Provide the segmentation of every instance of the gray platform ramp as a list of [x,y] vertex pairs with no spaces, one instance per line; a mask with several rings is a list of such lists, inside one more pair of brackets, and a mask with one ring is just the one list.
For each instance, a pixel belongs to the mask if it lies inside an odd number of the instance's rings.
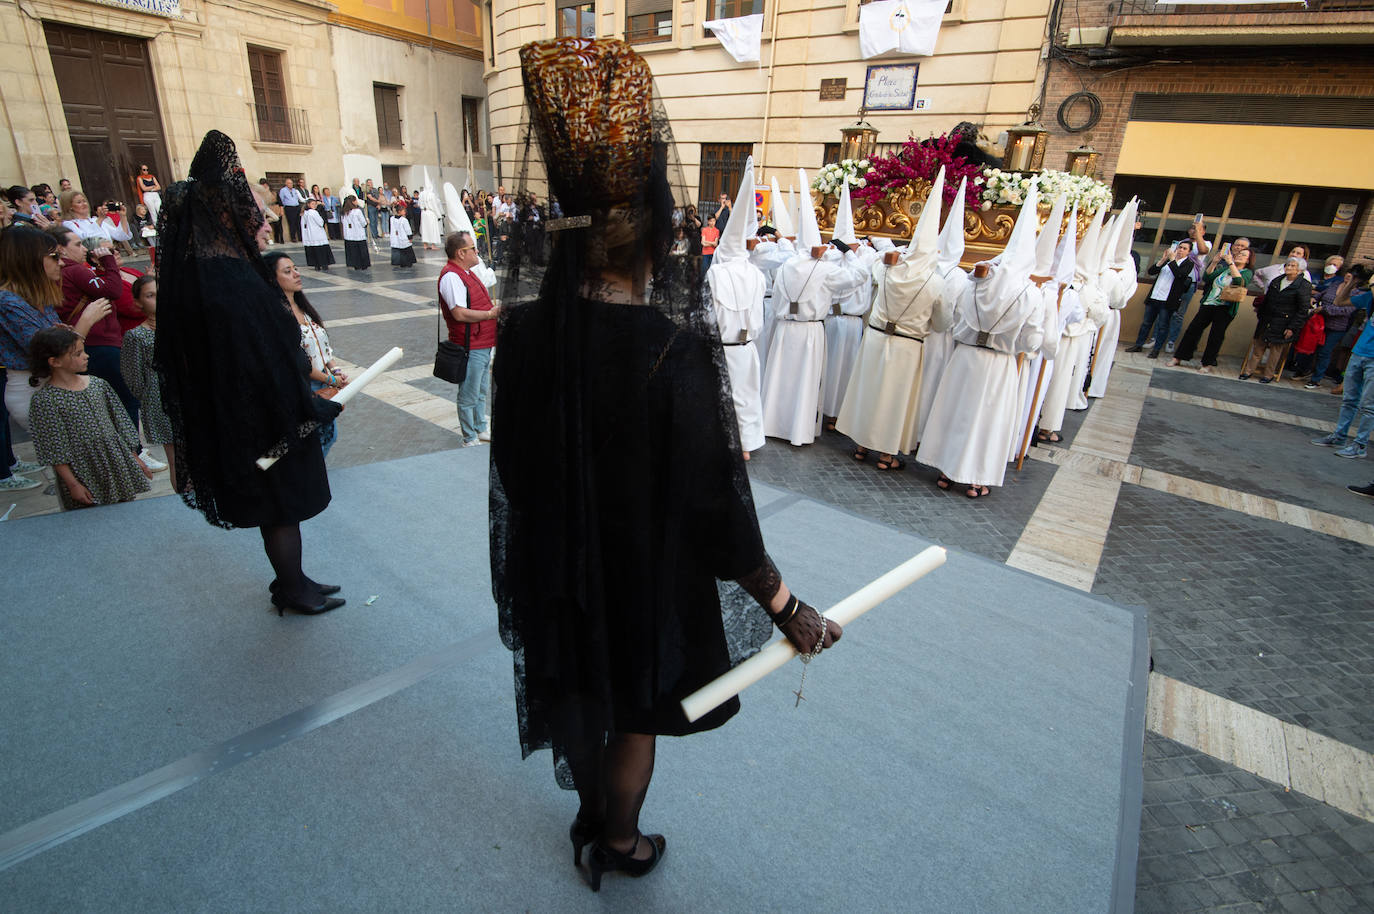
[[[594,896],[571,865],[567,832],[577,798],[556,788],[547,752],[520,762],[509,656],[496,639],[486,554],[486,450],[472,448],[343,470],[333,474],[334,504],[304,528],[308,573],[344,585],[349,605],[324,617],[275,616],[267,602],[268,569],[256,531],[216,531],[172,497],[0,525],[8,606],[0,618],[0,909],[16,911],[771,911],[1090,912],[1131,910],[1138,824],[1146,641],[1142,614],[972,556],[951,552],[947,565],[851,625],[839,647],[811,668],[800,708],[794,706],[801,665],[795,663],[744,693],[744,711],[719,731],[662,742],[642,824],[668,835],[668,858],[644,880],[611,876]],[[755,488],[768,546],[790,586],[815,606],[830,604],[928,545],[922,540],[774,488]]]

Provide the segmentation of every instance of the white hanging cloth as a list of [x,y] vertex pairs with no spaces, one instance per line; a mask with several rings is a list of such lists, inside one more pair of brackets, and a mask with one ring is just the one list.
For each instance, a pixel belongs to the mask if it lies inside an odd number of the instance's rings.
[[933,55],[947,0],[875,0],[860,7],[859,35],[861,55],[867,59],[895,50],[904,55]]
[[710,20],[703,24],[705,28],[709,29],[735,61],[740,63],[757,62],[761,60],[761,38],[764,18],[762,14],[755,14],[742,17]]

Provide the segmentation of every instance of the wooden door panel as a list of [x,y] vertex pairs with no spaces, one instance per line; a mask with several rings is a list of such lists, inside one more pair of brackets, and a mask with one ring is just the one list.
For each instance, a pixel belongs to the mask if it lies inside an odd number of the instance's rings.
[[[78,168],[81,186],[93,203],[107,199],[131,199],[132,157],[148,164],[164,183],[172,181],[146,42],[137,38],[45,23],[45,34]],[[135,154],[129,146],[132,142],[143,143]]]

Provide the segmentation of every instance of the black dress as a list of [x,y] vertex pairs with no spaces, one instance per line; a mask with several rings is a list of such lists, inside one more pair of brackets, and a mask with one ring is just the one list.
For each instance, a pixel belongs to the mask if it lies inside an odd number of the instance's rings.
[[688,723],[678,702],[767,641],[772,625],[759,606],[736,590],[723,617],[715,581],[739,579],[771,565],[765,553],[740,452],[718,338],[698,315],[672,319],[653,307],[545,298],[502,311],[493,424],[502,430],[493,443],[490,517],[493,578],[504,642],[515,652],[517,701],[523,754],[552,745],[558,753],[557,716],[591,722],[591,730],[679,735],[718,727],[740,709],[734,699],[694,723]]
[[[280,296],[265,284],[246,260],[215,257],[201,266],[202,278],[212,278],[220,294],[205,297],[205,318],[216,331],[196,359],[209,388],[190,392],[183,387],[167,412],[173,419],[178,476],[193,483],[185,498],[219,526],[246,527],[299,522],[321,513],[330,502],[330,490],[319,435],[296,435],[306,423],[324,424],[339,414],[339,407],[313,394],[308,385],[309,360],[299,343],[299,330]],[[256,466],[257,458],[281,449],[287,445],[280,459],[265,472]],[[169,307],[160,299],[158,343],[163,343]],[[256,311],[255,320],[245,318],[248,310]]]
[[[300,345],[299,328],[257,250],[255,233],[262,220],[228,136],[211,130],[191,166],[191,180],[171,185],[164,203],[159,253],[159,307],[154,362],[161,383],[162,401],[173,428],[178,481],[189,484],[181,497],[219,527],[246,527],[299,522],[322,512],[331,498],[317,427],[339,415],[340,407],[313,394],[308,383],[309,362]],[[255,461],[265,455],[279,456],[277,463],[264,472]]]

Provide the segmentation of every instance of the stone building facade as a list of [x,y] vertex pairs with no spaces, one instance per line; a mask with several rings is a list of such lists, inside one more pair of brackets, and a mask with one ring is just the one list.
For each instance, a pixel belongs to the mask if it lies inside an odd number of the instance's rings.
[[[498,178],[513,182],[523,156],[521,126],[524,107],[517,50],[523,43],[570,34],[628,39],[649,64],[671,124],[688,191],[711,211],[721,189],[734,194],[745,155],[754,154],[758,177],[778,176],[782,189],[795,182],[798,165],[813,171],[838,154],[841,129],[857,120],[869,66],[917,66],[913,106],[903,110],[866,112],[866,120],[880,131],[879,145],[945,132],[962,120],[980,124],[990,137],[1021,122],[1041,89],[1042,55],[1049,0],[952,0],[946,10],[933,56],[860,56],[858,0],[591,0],[483,0],[492,25],[487,35],[487,81]],[[737,63],[702,26],[707,20],[762,13],[764,24],[760,63]]]
[[144,163],[166,184],[184,176],[206,130],[219,129],[235,139],[248,174],[279,182],[288,176],[338,188],[352,176],[417,185],[422,166],[450,165],[444,176],[461,184],[469,164],[463,124],[468,121],[475,153],[469,162],[476,178],[487,169],[479,16],[472,0],[344,0],[338,5],[317,0],[114,0],[5,0],[0,6],[0,93],[9,141],[0,143],[0,173],[7,183],[55,183],[66,176],[95,199],[132,199],[132,174]]

